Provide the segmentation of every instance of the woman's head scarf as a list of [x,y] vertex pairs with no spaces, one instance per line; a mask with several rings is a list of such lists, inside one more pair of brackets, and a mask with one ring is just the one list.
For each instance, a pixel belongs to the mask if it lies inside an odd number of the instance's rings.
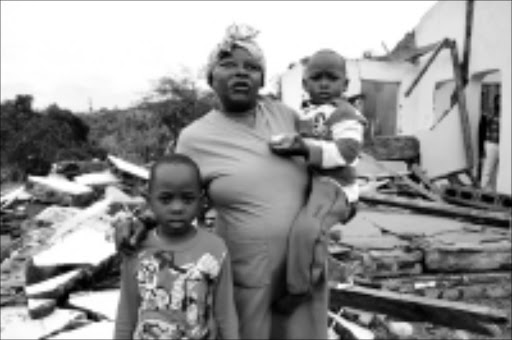
[[211,80],[212,72],[214,68],[220,60],[224,52],[232,52],[234,48],[240,47],[244,49],[259,62],[260,67],[262,68],[263,78],[264,79],[266,64],[263,52],[255,39],[259,32],[253,28],[247,25],[241,25],[233,24],[227,28],[225,37],[223,39],[214,49],[210,54],[207,66],[207,79],[209,84],[211,84]]

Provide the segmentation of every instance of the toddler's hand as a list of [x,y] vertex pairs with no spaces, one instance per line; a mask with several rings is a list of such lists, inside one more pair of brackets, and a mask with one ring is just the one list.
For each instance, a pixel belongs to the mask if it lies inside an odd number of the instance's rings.
[[297,134],[281,134],[273,136],[269,142],[270,149],[275,153],[279,155],[286,156],[307,156],[308,153],[308,149],[301,136]]

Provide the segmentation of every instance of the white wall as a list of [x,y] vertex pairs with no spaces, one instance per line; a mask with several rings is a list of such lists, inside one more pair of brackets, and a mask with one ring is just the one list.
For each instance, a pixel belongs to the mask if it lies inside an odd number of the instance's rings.
[[[481,117],[480,108],[481,83],[486,75],[493,71],[501,71],[495,77],[501,78],[502,94],[508,94],[512,92],[511,45],[511,23],[512,3],[508,1],[475,1],[469,70],[470,80],[466,90],[467,107],[472,131],[473,148],[477,157],[477,147],[478,125]],[[453,77],[453,68],[448,49],[438,56],[412,94],[410,99],[403,99],[404,112],[415,110],[415,115],[404,114],[400,122],[404,133],[410,133],[425,129],[429,124],[430,118],[435,116],[432,106],[432,92],[435,88],[435,82],[447,80]],[[456,40],[460,59],[463,55],[465,28],[466,1],[439,1],[423,18],[415,29],[417,45],[422,46],[441,40],[445,37]],[[511,100],[509,95],[502,95],[502,109],[499,177],[497,191],[510,194],[512,190],[511,185]],[[428,54],[422,58],[422,64],[427,60]]]

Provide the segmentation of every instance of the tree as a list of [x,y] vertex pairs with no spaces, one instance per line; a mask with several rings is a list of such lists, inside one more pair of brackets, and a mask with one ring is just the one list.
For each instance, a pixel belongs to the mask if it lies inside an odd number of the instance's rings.
[[7,100],[1,104],[1,142],[0,151],[2,172],[8,172],[19,174],[22,178],[27,174],[46,175],[52,163],[68,156],[75,160],[87,159],[101,155],[101,151],[95,146],[89,144],[88,139],[89,127],[69,110],[63,109],[56,104],[52,104],[42,112],[36,112],[32,107],[33,97],[29,95],[17,95],[14,100]]
[[80,118],[74,115],[70,110],[62,109],[56,104],[52,104],[46,108],[45,113],[47,117],[55,121],[66,125],[70,127],[72,131],[74,141],[87,142],[88,132],[89,134],[89,129],[88,125],[83,122]]
[[213,108],[218,106],[215,95],[210,91],[201,91],[193,80],[187,77],[178,78],[168,77],[162,77],[158,82],[150,96],[144,98],[140,106],[156,112],[161,117],[162,121],[169,129],[173,140],[175,140],[182,128],[199,118]]

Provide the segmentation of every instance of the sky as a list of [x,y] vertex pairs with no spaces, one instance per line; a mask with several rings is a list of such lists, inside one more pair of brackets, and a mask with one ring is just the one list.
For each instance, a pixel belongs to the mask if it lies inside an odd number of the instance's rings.
[[360,58],[365,50],[378,55],[386,54],[384,44],[390,51],[406,33],[414,28],[436,1],[182,1],[5,1],[1,0],[1,100],[12,99],[18,94],[30,94],[34,96],[34,106],[40,110],[53,103],[76,112],[102,108],[123,108],[134,104],[150,91],[158,79],[165,76],[190,76],[198,79],[199,85],[204,85],[203,70],[209,53],[224,35],[225,30],[231,23],[246,23],[260,31],[258,39],[267,59],[267,79],[269,84],[291,64],[321,48],[331,48],[350,58]]

